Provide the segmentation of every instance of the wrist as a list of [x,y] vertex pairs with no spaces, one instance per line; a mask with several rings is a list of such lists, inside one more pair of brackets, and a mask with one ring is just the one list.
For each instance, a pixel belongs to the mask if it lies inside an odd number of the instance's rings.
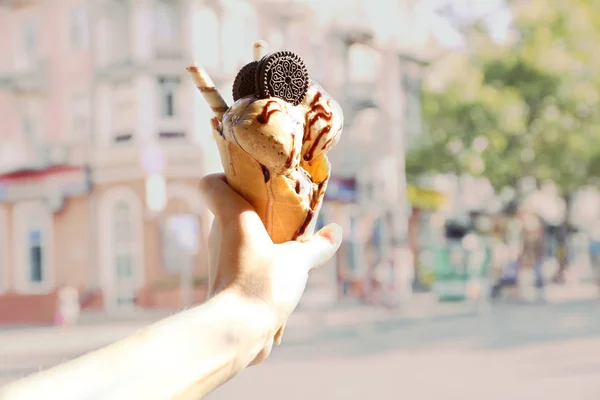
[[221,310],[226,317],[229,328],[229,334],[234,344],[236,353],[236,364],[241,369],[245,368],[256,356],[263,348],[268,341],[272,339],[278,327],[276,315],[264,302],[250,300],[234,289],[230,288],[219,293],[212,299],[218,305],[217,308]]

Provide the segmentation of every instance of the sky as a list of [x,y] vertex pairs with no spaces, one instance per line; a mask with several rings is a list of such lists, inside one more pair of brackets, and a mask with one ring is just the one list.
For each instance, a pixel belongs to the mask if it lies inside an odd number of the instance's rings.
[[504,4],[504,0],[422,0],[420,4],[421,10],[427,17],[431,31],[439,44],[445,47],[454,48],[461,47],[464,43],[462,36],[452,25],[450,20],[439,13],[442,8],[450,5],[456,14],[462,18],[484,18],[487,23],[490,34],[492,38],[500,42],[506,39],[511,21],[511,16],[508,7]]

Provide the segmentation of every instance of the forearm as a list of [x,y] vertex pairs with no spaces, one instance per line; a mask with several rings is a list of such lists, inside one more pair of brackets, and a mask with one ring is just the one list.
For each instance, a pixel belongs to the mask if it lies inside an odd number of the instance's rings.
[[262,348],[269,334],[261,327],[267,325],[269,316],[258,306],[244,304],[234,295],[224,293],[197,307],[178,314],[157,323],[117,343],[77,359],[19,381],[0,391],[0,400],[25,400],[43,398],[78,399],[125,399],[140,398],[147,399],[198,398],[208,393],[229,379],[246,366]]

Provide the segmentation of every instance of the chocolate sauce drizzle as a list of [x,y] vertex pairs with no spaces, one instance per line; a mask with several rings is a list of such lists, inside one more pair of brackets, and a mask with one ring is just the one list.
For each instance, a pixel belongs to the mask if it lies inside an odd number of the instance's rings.
[[313,217],[314,213],[313,209],[309,209],[306,217],[303,223],[294,235],[294,240],[298,238],[300,236],[304,234]]
[[265,166],[261,164],[261,167],[264,178],[264,181],[267,182],[270,180],[270,171]]
[[[318,120],[322,118],[327,121],[331,121],[333,115],[331,111],[327,111],[323,105],[318,103],[323,95],[319,91],[315,96],[313,100],[310,105],[311,111],[307,114],[307,118],[306,123],[303,140],[304,141],[310,140],[310,131],[312,127]],[[312,113],[315,114],[308,120],[308,115]]]
[[295,148],[295,136],[296,135],[292,134],[292,148],[289,155],[287,160],[286,161],[286,165],[285,163],[286,168],[290,168],[292,166],[295,156],[296,149]]
[[269,100],[263,107],[262,113],[257,116],[257,121],[263,124],[267,124],[269,122],[270,118],[273,114],[277,112],[281,112],[281,110],[279,109],[275,109],[269,110],[269,106],[274,103],[276,103],[277,102],[273,100]]
[[[331,122],[333,116],[332,112],[327,110],[322,104],[318,104],[323,94],[319,91],[315,96],[310,105],[313,115],[309,120],[307,119],[303,141],[311,140],[310,135],[311,129],[318,120],[322,119],[328,122]],[[331,129],[330,124],[322,129],[314,140],[311,146],[302,158],[306,161],[310,161],[312,159],[317,147],[323,136],[329,133]],[[333,140],[331,139],[324,145],[323,149]],[[309,113],[307,113],[307,118]]]
[[310,161],[313,157],[313,155],[322,137],[326,134],[330,132],[331,128],[331,126],[326,126],[321,130],[311,146],[308,150],[304,155],[303,159],[306,161]]
[[322,150],[324,150],[338,137],[341,132],[343,128],[343,124],[338,130],[335,135],[334,135],[322,146]]
[[[325,183],[328,177],[317,185],[317,190],[312,192],[311,197],[311,201],[310,208],[305,219],[303,223],[297,231],[294,236],[294,240],[305,233],[305,232],[313,218],[315,213],[315,209],[321,195],[325,187]],[[298,189],[299,183],[301,182],[297,181],[296,186]],[[300,191],[297,189],[297,193]]]

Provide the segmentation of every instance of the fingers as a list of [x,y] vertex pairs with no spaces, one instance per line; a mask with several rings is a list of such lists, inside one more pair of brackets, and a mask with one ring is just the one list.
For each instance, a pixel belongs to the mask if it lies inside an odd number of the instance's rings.
[[223,174],[213,174],[205,177],[200,180],[199,185],[200,192],[207,206],[216,218],[221,221],[225,221],[240,215],[242,212],[252,210],[251,205],[231,188],[227,182]]
[[274,337],[274,341],[273,341],[275,346],[279,346],[281,343],[284,331],[285,331],[285,326],[287,325],[283,324],[276,333]]
[[308,257],[308,267],[311,269],[318,267],[326,263],[336,252],[341,245],[343,233],[342,228],[336,224],[329,224],[316,233],[312,238],[298,246],[299,250]]

